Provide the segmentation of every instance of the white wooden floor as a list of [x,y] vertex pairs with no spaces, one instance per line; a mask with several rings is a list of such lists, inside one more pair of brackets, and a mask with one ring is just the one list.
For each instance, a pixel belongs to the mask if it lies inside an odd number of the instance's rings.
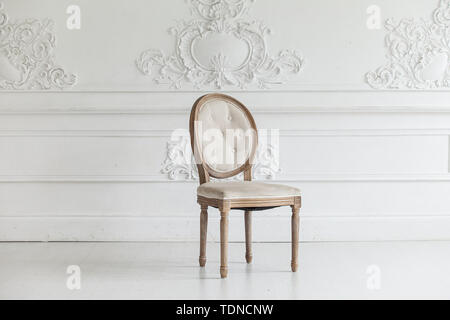
[[[155,299],[337,299],[358,298],[362,299],[395,298],[450,298],[450,242],[383,242],[379,243],[301,243],[300,248],[300,271],[295,274],[290,272],[290,245],[286,243],[254,243],[254,261],[251,266],[244,263],[244,243],[230,243],[229,277],[225,280],[219,279],[219,245],[214,243],[208,243],[208,260],[206,268],[202,269],[197,266],[198,251],[195,243],[0,243],[0,299]],[[66,272],[69,265],[79,266],[81,270],[81,290],[69,290],[66,283],[69,276]]]

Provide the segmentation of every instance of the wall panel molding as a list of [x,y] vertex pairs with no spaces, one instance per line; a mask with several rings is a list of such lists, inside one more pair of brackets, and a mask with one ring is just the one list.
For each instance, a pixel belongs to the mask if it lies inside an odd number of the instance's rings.
[[[450,135],[450,128],[426,128],[404,129],[387,129],[382,128],[378,129],[355,129],[303,130],[279,130],[280,137],[344,137],[375,136],[379,137],[386,136],[446,136]],[[143,137],[166,138],[170,138],[175,130],[88,130],[30,130],[26,129],[22,130],[6,130],[0,129],[0,137],[112,137]],[[187,130],[183,132],[189,133]]]
[[[161,166],[171,151],[167,144],[175,129],[187,129],[191,106],[200,95],[216,91],[231,95],[244,103],[254,115],[259,129],[280,129],[280,163],[270,162],[258,174],[263,181],[284,183],[300,188],[304,194],[301,237],[305,241],[411,240],[450,239],[450,94],[446,76],[437,82],[421,75],[431,65],[431,77],[442,74],[440,64],[450,52],[441,40],[447,41],[449,33],[439,36],[444,25],[449,26],[449,1],[379,0],[384,16],[425,16],[425,22],[404,20],[391,24],[387,62],[382,45],[385,30],[367,30],[364,15],[367,4],[357,0],[289,0],[278,2],[267,0],[188,0],[187,7],[183,1],[103,0],[85,1],[82,30],[65,29],[66,6],[55,0],[43,0],[38,4],[25,0],[4,0],[11,17],[16,16],[19,21],[6,20],[6,15],[0,16],[0,30],[18,27],[19,22],[34,29],[35,35],[48,35],[44,53],[51,57],[50,68],[59,68],[57,62],[70,63],[80,77],[76,86],[43,83],[44,91],[31,77],[13,78],[16,72],[5,52],[9,50],[0,33],[0,82],[16,80],[16,86],[4,87],[0,95],[0,241],[198,241],[198,211],[195,194],[198,182],[193,179],[170,180],[171,169],[161,172]],[[255,240],[260,241],[290,241],[290,208],[281,208],[255,216]],[[243,241],[243,220],[239,213],[232,213],[230,230],[233,241]],[[212,241],[218,241],[218,212],[212,210],[209,236]],[[186,143],[176,156],[168,159],[169,166],[189,158],[190,145]],[[386,63],[371,75],[376,91],[362,76],[371,68]],[[168,35],[163,32],[177,18],[185,19]],[[61,67],[59,75],[69,82],[71,74]],[[284,48],[297,48],[303,51],[307,65],[299,54]],[[270,35],[264,23],[264,19],[278,33]],[[52,30],[51,21],[37,17],[54,17],[55,25]],[[403,45],[413,48],[401,57]],[[191,179],[196,174],[183,164]],[[427,16],[439,2],[434,17]],[[398,73],[400,68],[411,68],[410,72]],[[152,46],[158,49],[139,53]],[[403,27],[412,29],[405,35]],[[62,43],[53,42],[55,35]]]
[[[449,112],[450,91],[398,91],[392,90],[384,92],[373,90],[369,92],[347,91],[325,91],[294,91],[238,92],[224,91],[224,93],[234,96],[244,103],[253,112],[277,112],[284,113],[293,111],[320,112]],[[197,98],[206,92],[76,92],[69,91],[53,92],[42,91],[38,92],[18,91],[16,92],[2,92],[2,98],[0,102],[0,113],[81,113],[129,113],[150,112],[171,113],[188,112]]]
[[[425,173],[415,173],[411,174],[399,173],[335,173],[307,173],[283,172],[276,175],[271,182],[450,182],[450,173],[439,173],[435,174]],[[189,179],[183,179],[169,180],[165,173],[150,175],[0,175],[0,183],[98,183],[168,183],[181,183],[198,184],[197,180]]]
[[[110,107],[92,106],[94,107],[81,107],[75,108],[62,106],[57,109],[49,108],[41,108],[37,107],[33,108],[25,107],[0,107],[0,115],[37,115],[41,114],[50,115],[90,115],[94,116],[99,115],[160,115],[188,115],[191,108],[175,107],[150,107],[132,106]],[[285,114],[318,113],[384,113],[390,114],[395,113],[409,114],[420,113],[428,113],[432,114],[439,113],[445,114],[450,113],[450,107],[439,106],[417,107],[404,105],[391,107],[383,106],[335,106],[323,107],[319,106],[315,107],[304,106],[288,107],[263,107],[253,108],[252,114],[274,114],[278,115]]]

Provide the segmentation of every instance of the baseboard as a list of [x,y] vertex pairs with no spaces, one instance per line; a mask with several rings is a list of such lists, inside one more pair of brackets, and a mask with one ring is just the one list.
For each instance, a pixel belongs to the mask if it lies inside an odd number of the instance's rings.
[[[0,221],[0,241],[198,241],[199,221],[198,217],[43,217],[2,217]],[[404,217],[400,216],[390,217],[301,217],[300,240],[305,242],[322,241],[381,241],[422,240],[450,240],[450,216],[412,216]],[[259,217],[255,214],[253,221],[253,240],[261,242],[290,242],[290,219],[288,215],[281,217]],[[243,219],[239,213],[234,213],[230,220],[230,241],[244,241]],[[217,217],[211,215],[209,220],[208,241],[219,241],[219,221]]]

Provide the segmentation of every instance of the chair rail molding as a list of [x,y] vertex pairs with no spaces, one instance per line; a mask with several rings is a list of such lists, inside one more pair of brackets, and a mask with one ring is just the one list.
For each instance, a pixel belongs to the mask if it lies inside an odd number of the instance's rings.
[[260,89],[267,89],[272,85],[285,83],[290,76],[297,75],[303,68],[304,62],[302,57],[295,51],[283,50],[274,56],[270,56],[265,38],[272,32],[262,21],[251,20],[245,19],[250,6],[255,0],[240,0],[236,1],[222,0],[212,1],[188,0],[193,16],[191,20],[182,22],[177,26],[170,29],[169,33],[176,37],[176,44],[175,53],[168,56],[164,54],[162,50],[152,49],[144,51],[136,61],[137,68],[145,75],[153,76],[153,80],[158,84],[164,84],[169,85],[171,89],[181,89],[183,85],[190,84],[197,90],[212,87],[219,90],[228,87],[244,89],[248,87],[256,87]]
[[393,19],[388,19],[385,24],[388,33],[385,39],[388,61],[386,65],[380,67],[375,71],[366,73],[366,81],[373,89],[427,89],[450,88],[450,0],[440,0],[439,6],[435,10],[430,21],[425,20],[403,19],[398,22]]
[[[194,159],[192,154],[190,140],[189,136],[185,134],[173,135],[167,143],[167,152],[164,160],[162,164],[161,173],[166,174],[169,180],[198,180],[198,174]],[[260,134],[259,142],[255,156],[252,170],[253,178],[265,180],[272,180],[276,178],[276,174],[281,172],[279,161],[279,146],[278,139],[275,139],[271,136],[268,140],[267,137]],[[230,178],[230,180],[242,180],[242,173]]]
[[69,73],[62,67],[56,64],[55,60],[56,39],[53,29],[53,21],[49,19],[37,20],[39,19],[28,19],[24,21],[20,21],[10,22],[8,15],[5,13],[2,2],[0,4],[0,90],[39,90],[62,89],[74,86],[77,81],[76,75]]

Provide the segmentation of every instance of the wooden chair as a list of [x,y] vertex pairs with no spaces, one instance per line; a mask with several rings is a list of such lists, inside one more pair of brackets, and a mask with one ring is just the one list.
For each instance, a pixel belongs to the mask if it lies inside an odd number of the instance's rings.
[[[200,185],[197,190],[197,200],[201,207],[200,222],[200,251],[199,262],[202,267],[206,265],[206,254],[208,207],[218,208],[221,214],[220,227],[221,257],[220,273],[222,278],[227,278],[228,217],[231,209],[243,210],[245,215],[246,262],[250,264],[252,260],[251,235],[251,227],[252,211],[264,210],[282,206],[290,206],[292,210],[292,255],[291,268],[293,272],[298,270],[299,212],[301,204],[300,190],[292,187],[252,181],[252,163],[258,143],[258,138],[256,124],[249,110],[241,103],[232,97],[221,94],[208,94],[198,99],[193,106],[190,117],[190,128],[191,144],[199,175]],[[210,181],[210,177],[221,179],[230,178],[237,175],[243,171],[244,181]],[[230,156],[224,161],[224,155],[227,151]]]

